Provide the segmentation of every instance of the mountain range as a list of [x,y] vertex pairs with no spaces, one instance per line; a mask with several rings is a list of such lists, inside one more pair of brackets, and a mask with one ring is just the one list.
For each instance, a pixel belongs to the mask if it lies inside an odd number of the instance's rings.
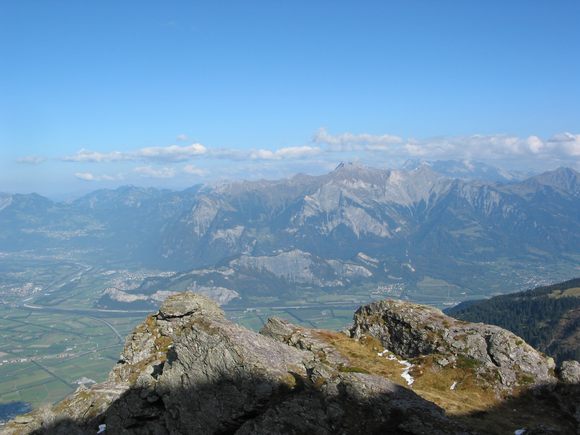
[[[232,182],[197,186],[181,191],[131,187],[96,191],[71,202],[57,203],[36,194],[0,194],[0,252],[46,249],[85,252],[89,259],[109,264],[160,268],[182,272],[168,279],[194,285],[225,288],[243,295],[252,291],[267,295],[287,291],[338,289],[361,285],[376,286],[404,283],[409,288],[428,287],[429,282],[443,281],[448,292],[487,294],[507,288],[515,290],[575,276],[580,252],[580,173],[566,167],[520,180],[508,173],[457,164],[472,171],[469,177],[449,177],[451,163],[407,165],[407,169],[389,170],[373,168],[354,163],[342,163],[331,172],[322,176],[297,175],[289,179]],[[170,281],[152,279],[140,291],[158,292]]]

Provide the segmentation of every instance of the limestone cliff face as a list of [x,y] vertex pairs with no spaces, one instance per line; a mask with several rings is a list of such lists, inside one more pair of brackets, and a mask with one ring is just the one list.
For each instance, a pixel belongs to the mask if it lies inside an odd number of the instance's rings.
[[[343,333],[306,329],[279,319],[270,319],[259,334],[227,321],[220,307],[206,297],[190,293],[181,293],[168,298],[157,313],[148,317],[128,338],[122,354],[106,382],[78,390],[68,398],[49,408],[18,417],[3,429],[6,434],[73,434],[95,433],[101,428],[107,434],[335,434],[383,433],[410,434],[511,433],[521,427],[533,428],[528,433],[540,433],[545,427],[566,433],[578,423],[573,414],[579,410],[564,404],[574,403],[576,395],[554,398],[553,389],[542,393],[528,408],[510,403],[509,408],[520,408],[517,413],[500,418],[490,410],[500,405],[496,393],[488,394],[489,382],[493,391],[517,387],[527,375],[531,384],[554,383],[549,360],[506,331],[482,325],[454,323],[436,310],[407,303],[383,302],[363,307],[357,312],[351,338]],[[482,377],[484,384],[470,378],[480,367],[458,367],[463,355],[499,371],[501,379]]]

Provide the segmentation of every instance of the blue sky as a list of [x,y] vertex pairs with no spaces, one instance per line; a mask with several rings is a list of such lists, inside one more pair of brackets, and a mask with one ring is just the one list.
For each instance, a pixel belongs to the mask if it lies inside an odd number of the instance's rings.
[[291,1],[229,1],[225,2],[147,1],[1,0],[0,13],[0,191],[35,191],[54,195],[130,183],[178,187],[225,178],[276,177],[302,171],[320,174],[343,160],[359,160],[381,166],[396,166],[408,158],[434,159],[453,158],[484,160],[504,166],[547,168],[564,164],[578,168],[580,156],[580,1]]

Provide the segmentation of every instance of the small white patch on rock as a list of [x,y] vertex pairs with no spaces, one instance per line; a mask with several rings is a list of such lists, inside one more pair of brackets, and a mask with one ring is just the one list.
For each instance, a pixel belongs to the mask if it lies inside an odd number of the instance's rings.
[[450,390],[455,390],[457,386],[457,381],[454,381],[450,387]]

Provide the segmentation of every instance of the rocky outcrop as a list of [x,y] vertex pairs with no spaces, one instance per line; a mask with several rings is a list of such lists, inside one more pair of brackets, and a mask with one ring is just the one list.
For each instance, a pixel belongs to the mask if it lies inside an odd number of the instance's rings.
[[0,431],[7,434],[83,434],[90,433],[135,434],[343,434],[376,433],[412,434],[512,433],[522,427],[529,433],[574,433],[580,422],[580,392],[577,384],[578,362],[564,363],[559,373],[564,382],[556,383],[550,360],[507,331],[486,325],[455,321],[435,309],[404,302],[384,301],[361,307],[356,313],[350,334],[304,328],[280,319],[269,319],[259,334],[228,321],[217,304],[204,296],[186,292],[168,297],[158,312],[150,316],[129,335],[119,360],[104,383],[83,387],[58,404],[17,417]]
[[570,384],[580,384],[580,362],[573,360],[563,362],[560,368],[559,375],[560,379],[565,383]]
[[342,369],[349,361],[313,333],[278,320],[271,320],[261,334],[250,331],[227,320],[218,306],[207,298],[189,292],[168,297],[158,313],[150,316],[129,336],[119,361],[106,382],[87,388],[80,388],[71,396],[53,407],[22,416],[7,425],[3,431],[10,434],[45,433],[55,434],[96,433],[100,426],[106,433],[123,434],[202,434],[306,433],[319,434],[342,433],[396,433],[413,434],[462,433],[460,425],[446,417],[442,409],[410,390],[382,376]]
[[336,367],[341,366],[348,365],[349,360],[344,356],[333,346],[318,336],[314,330],[300,327],[278,318],[270,318],[260,332],[260,334],[267,336],[293,347],[311,352],[315,361],[320,361],[329,363]]
[[494,386],[501,390],[557,382],[554,373],[554,361],[536,350],[512,333],[496,326],[458,321],[445,315],[439,310],[434,308],[401,301],[385,300],[361,307],[355,313],[353,326],[350,331],[351,336],[358,339],[366,335],[374,337],[379,340],[385,348],[405,358],[433,355],[440,366],[471,365],[481,374],[491,374],[488,379],[498,379]]

